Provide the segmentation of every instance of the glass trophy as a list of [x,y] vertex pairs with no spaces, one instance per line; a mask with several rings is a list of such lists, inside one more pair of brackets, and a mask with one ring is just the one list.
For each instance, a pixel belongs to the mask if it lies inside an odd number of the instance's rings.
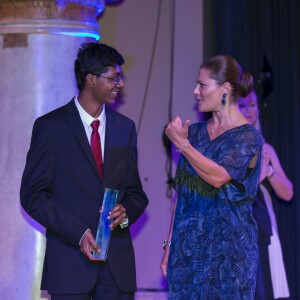
[[110,224],[114,221],[108,219],[109,213],[115,206],[116,204],[118,194],[118,190],[117,190],[106,188],[105,191],[102,206],[100,212],[100,214],[98,226],[96,237],[96,242],[100,249],[100,254],[93,250],[93,257],[102,260],[106,260],[108,251],[111,233]]

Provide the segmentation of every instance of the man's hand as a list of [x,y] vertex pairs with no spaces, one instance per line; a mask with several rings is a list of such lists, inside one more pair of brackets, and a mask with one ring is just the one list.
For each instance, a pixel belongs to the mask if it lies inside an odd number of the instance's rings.
[[90,230],[88,230],[83,236],[81,240],[80,250],[89,260],[94,261],[99,261],[99,259],[92,256],[92,252],[95,251],[99,253],[100,253],[101,250],[100,249],[97,245],[95,240]]
[[121,224],[127,216],[126,214],[126,210],[123,206],[122,204],[118,204],[110,211],[108,219],[113,220],[115,220],[111,223],[110,227],[112,231],[116,226],[117,226]]

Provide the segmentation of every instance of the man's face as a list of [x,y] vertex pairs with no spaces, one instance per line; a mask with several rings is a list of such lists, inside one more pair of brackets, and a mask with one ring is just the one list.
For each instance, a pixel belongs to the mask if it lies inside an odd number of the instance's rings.
[[95,83],[95,87],[93,91],[94,96],[100,104],[108,104],[110,105],[115,103],[115,100],[118,95],[119,91],[125,86],[123,72],[121,66],[117,65],[114,67],[108,67],[107,71],[99,76],[96,76]]

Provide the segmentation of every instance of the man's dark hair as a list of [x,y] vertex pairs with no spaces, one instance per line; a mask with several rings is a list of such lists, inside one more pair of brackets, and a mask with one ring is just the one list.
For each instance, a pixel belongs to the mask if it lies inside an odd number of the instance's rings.
[[86,75],[90,74],[99,75],[106,72],[108,67],[114,67],[117,65],[122,65],[124,62],[122,55],[115,49],[105,44],[93,43],[83,43],[78,50],[77,55],[74,66],[77,85],[78,88],[81,92],[84,88],[86,79]]

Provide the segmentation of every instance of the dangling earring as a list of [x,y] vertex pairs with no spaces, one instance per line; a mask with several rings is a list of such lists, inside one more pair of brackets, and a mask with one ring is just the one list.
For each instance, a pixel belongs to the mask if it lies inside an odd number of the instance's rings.
[[226,98],[227,94],[225,93],[223,93],[223,96],[221,102],[224,106],[226,103]]

